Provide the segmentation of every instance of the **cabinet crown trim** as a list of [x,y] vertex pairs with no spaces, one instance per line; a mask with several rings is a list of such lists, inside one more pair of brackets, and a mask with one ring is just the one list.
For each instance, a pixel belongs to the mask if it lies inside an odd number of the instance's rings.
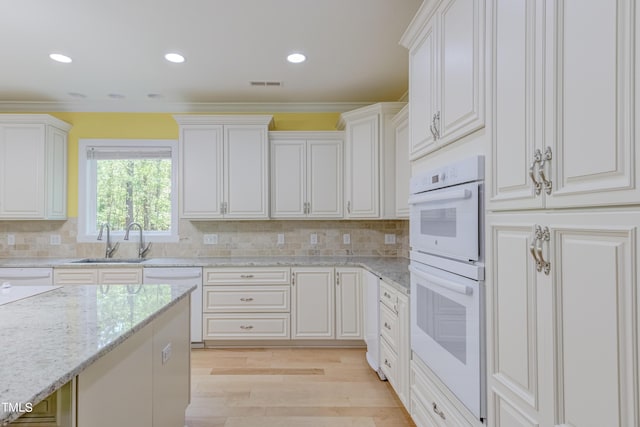
[[355,120],[361,118],[369,116],[373,114],[396,114],[408,104],[405,102],[385,102],[383,103],[379,103],[364,107],[341,114],[340,118],[336,126],[337,129],[344,130],[346,126],[347,121]]
[[425,0],[416,13],[398,43],[409,50],[418,40],[432,16],[440,2],[436,0]]
[[273,126],[273,115],[261,115],[247,114],[245,115],[174,115],[173,118],[179,125],[232,125],[236,124],[243,125],[263,125],[271,127]]
[[0,114],[0,124],[41,124],[53,126],[67,132],[71,130],[72,125],[47,114]]
[[344,131],[269,131],[269,139],[276,139],[280,140],[287,139],[297,139],[295,140],[304,139],[344,139]]

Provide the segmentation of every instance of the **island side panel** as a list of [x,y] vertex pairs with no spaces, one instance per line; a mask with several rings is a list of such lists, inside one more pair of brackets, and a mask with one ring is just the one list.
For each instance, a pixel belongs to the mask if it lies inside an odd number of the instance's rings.
[[[153,342],[153,427],[168,427],[183,426],[185,421],[185,412],[190,400],[190,298],[184,298],[153,322],[154,331]],[[163,352],[165,360],[163,364]]]
[[153,323],[150,323],[130,337],[117,347],[96,361],[78,376],[77,387],[77,427],[144,426],[152,426],[153,372],[151,361],[153,357]]

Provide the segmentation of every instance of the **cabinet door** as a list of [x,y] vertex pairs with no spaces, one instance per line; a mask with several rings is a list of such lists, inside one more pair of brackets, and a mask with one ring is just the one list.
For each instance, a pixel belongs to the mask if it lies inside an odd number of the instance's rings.
[[[575,0],[564,0],[551,3],[548,7],[549,36],[547,46],[547,91],[545,95],[547,115],[550,131],[546,136],[546,145],[553,149],[548,175],[553,187],[547,199],[547,207],[558,207],[637,203],[640,198],[640,176],[637,172],[638,151],[635,147],[636,119],[634,115],[635,101],[633,91],[638,73],[634,59],[638,52],[633,36],[638,27],[632,12],[637,6],[634,0],[583,1]],[[597,23],[598,30],[594,31],[593,23]]]
[[440,137],[438,141],[439,145],[450,143],[484,126],[485,107],[484,80],[484,0],[445,0],[441,5],[436,16],[438,20],[438,42],[440,49],[438,55],[438,68],[439,82],[438,87],[440,104],[438,126]]
[[488,419],[495,420],[495,427],[528,426],[551,426],[553,401],[549,382],[545,383],[545,376],[554,369],[550,363],[553,350],[548,336],[551,325],[548,300],[551,296],[551,279],[543,274],[538,274],[529,249],[531,244],[536,217],[518,218],[497,215],[489,218],[486,285],[487,299],[487,345]]
[[292,309],[291,313],[292,325],[292,339],[335,339],[334,326],[335,313],[333,269],[329,268],[324,269],[308,268],[295,268],[291,270],[293,275],[292,292]]
[[358,268],[338,268],[336,272],[336,339],[363,339],[363,307],[362,287],[361,270]]
[[142,268],[109,268],[107,269],[98,269],[98,283],[103,284],[142,284]]
[[493,56],[493,108],[492,167],[487,169],[491,175],[490,209],[526,209],[542,207],[544,198],[541,192],[537,195],[535,186],[529,175],[529,169],[534,159],[534,151],[542,146],[541,115],[540,104],[543,72],[539,58],[536,54],[536,49],[540,49],[540,42],[542,38],[541,13],[543,2],[539,1],[533,2],[525,0],[491,0],[489,9],[491,28],[491,41]]
[[342,141],[329,140],[325,141],[308,141],[307,146],[307,191],[308,217],[331,218],[340,218],[344,215],[342,209],[343,199],[343,186],[342,175],[343,171],[342,158],[343,145]]
[[414,160],[436,149],[436,140],[432,131],[433,117],[437,110],[436,85],[436,36],[433,18],[426,25],[420,38],[409,53],[409,122],[410,126],[409,135],[409,145],[410,159]]
[[548,393],[557,396],[557,417],[552,424],[586,427],[610,426],[615,427],[638,425],[640,398],[638,392],[638,301],[637,297],[638,265],[638,213],[617,215],[602,212],[577,218],[573,215],[554,215],[550,221],[551,235],[550,247],[552,264],[551,269],[554,281],[552,303],[547,314],[553,321],[553,329],[548,335],[555,338],[556,365],[553,370],[553,391]]
[[380,186],[379,179],[379,116],[376,114],[369,117],[351,121],[347,125],[346,174],[346,206],[348,218],[379,218],[379,190]]
[[406,117],[400,123],[396,125],[395,132],[395,175],[396,179],[395,194],[395,212],[397,218],[409,218],[409,204],[408,206],[410,174],[411,170],[409,159],[409,123]]
[[271,140],[271,217],[276,218],[299,218],[305,216],[304,204],[306,200],[306,140],[281,141]]
[[0,217],[11,218],[44,218],[44,203],[45,140],[45,125],[21,124],[23,125],[3,125],[0,130]]
[[268,152],[267,127],[259,125],[224,125],[224,171],[224,188],[225,218],[262,219],[268,218]]
[[215,125],[195,126],[182,126],[180,134],[180,182],[181,217],[197,219],[218,218],[222,216],[221,208],[223,192],[223,134],[221,125]]
[[67,132],[48,125],[46,132],[47,145],[46,150],[46,208],[45,216],[49,219],[66,219],[67,215]]
[[83,285],[88,284],[98,284],[98,269],[78,269],[74,268],[66,269],[55,268],[53,272],[53,281],[54,285],[68,285],[79,284]]

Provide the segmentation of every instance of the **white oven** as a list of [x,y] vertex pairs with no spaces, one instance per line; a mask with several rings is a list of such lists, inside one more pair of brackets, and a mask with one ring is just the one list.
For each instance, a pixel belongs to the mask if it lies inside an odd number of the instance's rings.
[[479,226],[479,217],[481,206],[484,170],[482,156],[476,156],[456,164],[415,176],[411,180],[409,204],[410,208],[410,243],[413,248],[423,252],[465,261],[478,261],[480,257]]
[[482,220],[482,195],[484,171],[483,156],[475,156],[439,169],[415,176],[411,182],[410,214],[411,332],[411,346],[413,351],[442,381],[472,413],[483,420],[486,415],[485,332],[484,318],[485,314]]

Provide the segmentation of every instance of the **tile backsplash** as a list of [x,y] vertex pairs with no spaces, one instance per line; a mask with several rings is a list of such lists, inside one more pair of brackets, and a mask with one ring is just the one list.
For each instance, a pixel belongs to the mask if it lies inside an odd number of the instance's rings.
[[[359,221],[348,220],[250,221],[195,221],[181,220],[179,224],[180,241],[176,243],[154,243],[146,258],[161,257],[269,256],[307,256],[311,255],[330,256],[352,255],[357,256],[394,256],[408,257],[409,243],[408,220],[381,220]],[[104,257],[105,241],[91,243],[76,243],[77,227],[77,218],[71,218],[66,221],[0,221],[0,257]],[[137,236],[131,242],[120,241],[120,247],[114,255],[115,258],[137,257]],[[217,234],[217,244],[205,245],[203,241],[205,234]],[[395,235],[396,244],[385,244],[385,238],[387,234]],[[278,234],[284,234],[284,244],[278,244]],[[310,243],[312,233],[317,236],[317,244]],[[344,244],[344,234],[349,234],[350,243]],[[9,236],[13,236],[15,242],[8,244]],[[59,235],[59,244],[53,244]]]

